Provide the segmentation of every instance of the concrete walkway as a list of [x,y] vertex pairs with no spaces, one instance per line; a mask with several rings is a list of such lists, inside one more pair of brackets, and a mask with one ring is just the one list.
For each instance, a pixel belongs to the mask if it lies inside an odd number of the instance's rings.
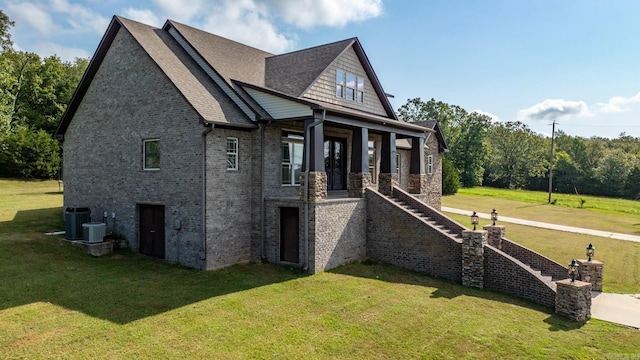
[[[593,291],[592,294],[591,317],[597,319],[620,324],[640,329],[640,294],[620,294],[604,293]],[[628,241],[640,242],[640,236],[616,233],[554,224],[500,216],[498,221],[535,227],[568,232],[591,235]],[[442,211],[457,214],[466,215],[471,216],[471,211],[446,207],[442,207]],[[477,213],[478,216],[484,219],[490,219],[490,214],[482,213]]]
[[[596,236],[628,241],[640,242],[640,236],[631,235],[627,234],[615,233],[604,231],[581,228],[527,220],[501,216],[499,218],[499,222],[504,222],[535,227],[554,230],[576,233]],[[457,214],[466,215],[471,216],[472,211],[446,207],[442,206],[442,211]],[[490,219],[490,214],[484,213],[476,213],[481,218],[486,219]]]
[[640,329],[640,294],[615,294],[598,292],[592,291],[591,317],[593,318],[620,324]]

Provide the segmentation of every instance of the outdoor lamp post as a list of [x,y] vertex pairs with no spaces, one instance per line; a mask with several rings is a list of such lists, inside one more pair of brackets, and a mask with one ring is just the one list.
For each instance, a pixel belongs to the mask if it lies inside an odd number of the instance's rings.
[[587,247],[586,250],[586,254],[588,258],[588,261],[591,261],[593,256],[594,256],[595,248],[592,244],[591,242]]
[[473,229],[475,232],[476,228],[476,227],[479,222],[479,217],[475,211],[474,211],[472,215],[471,216],[471,222],[474,227]]
[[498,219],[498,213],[495,208],[494,208],[492,212],[491,213],[491,219],[493,222],[493,226],[495,226]]
[[568,265],[569,269],[569,274],[571,277],[571,281],[575,283],[575,279],[579,265],[575,259],[572,259],[571,263]]

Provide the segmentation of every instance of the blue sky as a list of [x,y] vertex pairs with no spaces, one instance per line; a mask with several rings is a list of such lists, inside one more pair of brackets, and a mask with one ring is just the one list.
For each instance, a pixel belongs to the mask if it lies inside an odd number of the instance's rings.
[[56,54],[64,60],[92,56],[111,18],[115,14],[159,27],[169,18],[275,53],[281,53],[358,36],[386,92],[396,95],[391,104],[397,109],[410,98],[434,99],[489,114],[497,121],[522,121],[535,131],[550,135],[552,121],[558,121],[558,128],[571,135],[617,137],[623,132],[634,137],[640,136],[640,2],[635,0],[583,1],[571,0],[500,1],[318,0],[146,0],[133,2],[126,0],[0,0],[0,6],[17,25],[11,30],[16,48],[46,56]]

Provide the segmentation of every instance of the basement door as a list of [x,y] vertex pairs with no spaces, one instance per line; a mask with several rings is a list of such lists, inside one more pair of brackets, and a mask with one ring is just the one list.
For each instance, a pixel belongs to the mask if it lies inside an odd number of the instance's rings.
[[325,138],[324,145],[324,152],[325,170],[327,174],[327,190],[346,190],[346,159],[344,155],[346,150],[345,139],[329,138]]
[[139,223],[140,233],[140,243],[139,250],[142,254],[164,259],[165,255],[165,208],[161,205],[139,205],[139,211],[140,219]]
[[292,207],[282,207],[280,210],[280,261],[295,263],[299,263],[299,209]]

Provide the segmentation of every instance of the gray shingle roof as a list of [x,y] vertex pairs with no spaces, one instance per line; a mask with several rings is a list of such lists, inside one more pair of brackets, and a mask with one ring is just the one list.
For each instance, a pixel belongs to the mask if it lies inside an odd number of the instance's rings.
[[174,27],[208,63],[216,72],[226,80],[229,85],[232,85],[231,80],[236,80],[260,86],[264,86],[265,63],[265,58],[273,56],[273,54],[204,31],[170,20],[169,20],[165,26],[169,25]]
[[354,43],[355,38],[353,38],[280,55],[273,56],[266,59],[265,86],[286,94],[297,97],[301,96],[304,92],[338,57]]

